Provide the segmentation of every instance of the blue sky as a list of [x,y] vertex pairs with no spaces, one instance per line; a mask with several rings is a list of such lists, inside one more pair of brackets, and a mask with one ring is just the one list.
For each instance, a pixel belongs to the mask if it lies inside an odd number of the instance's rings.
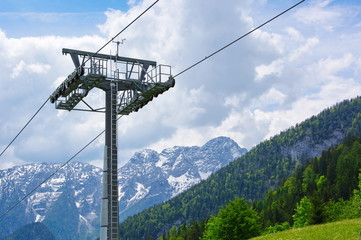
[[104,22],[106,17],[103,13],[109,9],[117,9],[125,12],[129,7],[127,1],[117,0],[88,1],[84,0],[70,1],[72,0],[56,0],[52,1],[40,0],[0,0],[0,27],[11,37],[52,35],[73,36],[81,36],[87,34],[95,34],[98,30],[96,25]]
[[[358,96],[361,92],[361,5],[359,1],[307,0],[298,7],[191,70],[176,78],[176,87],[161,95],[136,114],[132,114],[119,120],[119,161],[122,165],[137,151],[148,148],[159,151],[177,145],[189,146],[200,145],[217,136],[229,136],[242,147],[251,148],[260,142],[298,123],[343,100]],[[25,124],[50,94],[74,69],[70,57],[61,55],[61,48],[72,48],[89,51],[96,51],[151,4],[153,0],[135,1],[106,0],[97,1],[62,1],[1,0],[0,5],[0,107],[0,149],[4,148]],[[120,54],[124,56],[147,59],[172,66],[172,72],[177,73],[242,35],[297,2],[277,0],[256,0],[250,1],[228,0],[221,3],[217,0],[161,0],[148,12],[118,38],[127,40],[120,47]],[[64,162],[104,129],[104,116],[100,114],[59,111],[50,102],[44,108],[0,159],[0,169],[26,163],[45,162]],[[102,166],[104,141],[101,137],[74,160]],[[87,96],[88,103],[104,103],[104,92],[95,90]],[[104,53],[115,52],[115,44],[105,48]]]
[[67,12],[72,12],[76,13],[83,12],[103,12],[110,8],[122,10],[128,9],[127,1],[115,0],[92,1],[80,0],[75,1],[67,0],[55,0],[51,1],[43,0],[1,0],[0,6],[3,12],[54,12],[58,13]]

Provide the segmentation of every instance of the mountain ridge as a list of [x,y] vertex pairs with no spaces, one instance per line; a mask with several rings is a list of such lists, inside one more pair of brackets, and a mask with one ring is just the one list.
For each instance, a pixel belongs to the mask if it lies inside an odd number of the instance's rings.
[[[233,160],[235,155],[242,155],[246,150],[241,148],[230,138],[220,137],[201,147],[184,147],[178,146],[166,149],[159,153],[153,150],[145,149],[135,153],[128,163],[119,169],[120,217],[124,219],[129,216],[134,214],[145,208],[165,201],[208,176],[199,174],[197,165],[204,167],[202,162],[218,160],[218,167],[224,166]],[[65,199],[70,199],[78,209],[79,220],[70,227],[78,225],[78,233],[85,237],[77,239],[92,239],[98,235],[99,227],[102,169],[85,163],[72,162],[60,169],[58,173],[36,191],[15,210],[15,217],[0,219],[0,226],[8,226],[0,231],[0,240],[24,225],[34,222],[53,222],[58,223],[56,216],[60,210],[54,210],[51,217],[47,216],[51,207],[56,203],[61,206],[61,195]],[[0,212],[4,212],[61,166],[57,163],[37,163],[18,166],[0,171]],[[69,188],[74,196],[70,198],[62,195]],[[222,158],[216,159],[217,153],[223,151],[226,155]],[[208,171],[214,171],[219,168],[212,166]],[[76,212],[73,208],[69,208],[70,213]],[[56,227],[49,226],[51,230],[56,231]],[[190,181],[180,182],[187,178]],[[9,221],[14,223],[9,226]],[[217,147],[217,141],[220,146]]]
[[267,191],[277,186],[294,171],[297,165],[302,164],[310,158],[320,155],[323,151],[340,142],[349,134],[361,135],[361,97],[344,101],[324,110],[316,116],[312,117],[293,127],[284,131],[268,140],[262,142],[253,148],[244,155],[213,174],[205,180],[166,202],[149,209],[129,218],[120,225],[121,237],[127,239],[145,239],[149,236],[156,238],[160,236],[172,226],[177,226],[183,223],[190,224],[194,221],[204,221],[206,217],[217,214],[218,210],[234,199],[242,197],[249,201],[262,199]]
[[[146,149],[136,153],[119,171],[119,181],[120,187],[119,191],[120,199],[120,221],[126,220],[125,218],[146,208],[162,202],[177,195],[200,181],[205,179],[212,173],[234,160],[235,157],[243,155],[246,151],[238,146],[231,138],[219,137],[209,141],[201,147],[194,146],[190,147],[183,147],[177,146],[162,150],[159,154],[153,150]],[[141,208],[129,208],[127,203],[136,201],[138,197],[143,197],[149,195],[149,201],[143,200]],[[137,167],[137,171],[133,170]],[[138,173],[142,173],[141,177]]]

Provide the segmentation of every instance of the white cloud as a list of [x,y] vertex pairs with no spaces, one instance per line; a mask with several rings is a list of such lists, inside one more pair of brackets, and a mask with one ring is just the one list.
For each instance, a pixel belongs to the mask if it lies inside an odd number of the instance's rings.
[[267,65],[262,64],[262,65],[258,66],[257,65],[255,69],[256,73],[256,76],[255,81],[261,81],[265,76],[273,74],[279,77],[282,72],[284,66],[284,62],[282,59],[278,59],[276,60],[271,62],[271,64]]
[[253,32],[252,38],[258,40],[258,44],[262,45],[266,48],[264,49],[265,51],[267,47],[277,51],[280,54],[284,53],[285,44],[284,41],[282,41],[283,36],[277,33],[272,33],[260,30],[256,30],[258,31]]
[[[252,109],[266,109],[270,108],[275,109],[273,108],[278,107],[283,104],[287,97],[287,95],[283,93],[279,90],[274,88],[270,88],[267,92],[263,94],[258,98],[253,101],[254,102],[251,106]],[[275,107],[271,107],[274,105],[275,105]]]
[[209,129],[203,129],[203,131],[200,130],[202,129],[196,128],[198,129],[190,128],[179,128],[173,135],[167,138],[160,139],[160,140],[153,144],[149,145],[149,148],[153,149],[159,152],[164,149],[171,147],[175,145],[182,146],[201,146],[204,144],[214,136],[212,133],[205,131]]
[[319,43],[319,39],[315,37],[314,37],[307,39],[305,42],[305,44],[296,49],[292,51],[291,52],[289,56],[288,55],[288,60],[290,61],[294,61],[298,59],[304,55],[310,53],[315,46]]
[[340,12],[341,8],[332,7],[328,7],[332,1],[330,0],[316,0],[318,1],[313,1],[308,7],[304,7],[297,11],[295,15],[298,21],[308,24],[327,24],[328,27],[332,28],[332,26],[328,24],[338,19],[342,17],[342,12]]
[[89,164],[91,164],[99,168],[103,168],[104,164],[104,159],[97,159],[93,160],[89,160]]
[[301,41],[304,39],[301,33],[296,29],[292,27],[286,27],[286,31],[289,36],[290,36],[292,40]]
[[[61,52],[61,47],[78,48],[88,47],[95,48],[105,41],[100,37],[94,37],[86,36],[78,38],[65,38],[52,36],[42,37],[27,37],[19,39],[9,38],[0,30],[0,46],[1,60],[7,63],[0,66],[1,77],[0,82],[2,93],[0,97],[0,105],[7,114],[3,114],[1,118],[2,124],[0,142],[5,145],[20,130],[55,88],[53,84],[54,80],[70,73],[73,69],[71,58],[63,56]],[[89,118],[73,114],[66,118],[57,115],[57,110],[49,102],[13,144],[16,154],[17,162],[62,161],[77,151],[89,141],[91,136],[95,136],[94,132],[99,131],[96,126],[102,123],[97,114]],[[58,122],[57,116],[63,120]]]
[[[26,164],[27,162],[18,158],[16,155],[15,148],[12,146],[10,146],[2,156],[3,159],[6,159],[6,161],[4,160],[0,161],[0,169],[4,169],[9,168],[20,165]],[[1,152],[8,146],[2,145],[1,146]]]
[[325,81],[335,78],[337,74],[339,74],[344,70],[350,69],[351,65],[355,64],[356,62],[355,58],[353,57],[351,53],[345,53],[345,55],[339,58],[331,58],[329,57],[325,59],[320,59],[316,64],[312,65],[310,71],[311,69],[313,76],[317,76]]
[[[270,64],[266,65],[262,65],[258,66],[255,68],[256,72],[256,80],[261,80],[264,76],[272,74],[276,74],[278,77],[282,73],[282,69],[284,68],[285,63],[289,64],[290,62],[294,62],[305,55],[309,55],[309,54],[315,46],[316,47],[319,42],[319,39],[315,37],[310,38],[305,40],[304,39],[304,38],[299,36],[296,38],[296,42],[300,42],[301,45],[297,46],[296,45],[293,49],[287,50],[289,51],[285,53],[282,58],[277,59],[271,62]],[[283,40],[284,41],[288,41],[288,40],[285,36]],[[303,39],[302,43],[299,39]],[[294,38],[294,36],[290,37]]]
[[136,4],[136,0],[128,0],[127,4],[130,6],[134,6]]
[[41,63],[26,64],[22,59],[12,70],[12,72],[10,76],[11,78],[15,78],[17,77],[24,71],[29,74],[33,73],[38,74],[44,74],[48,73],[51,68],[51,66],[47,64]]
[[[360,33],[345,30],[346,22],[356,26],[360,21],[355,14],[346,13],[359,11],[328,1],[310,1],[251,35],[245,38],[194,68],[176,78],[176,86],[152,101],[138,112],[122,117],[118,123],[119,160],[121,164],[127,161],[134,151],[147,148],[158,150],[176,145],[201,145],[211,138],[222,135],[231,137],[242,146],[250,148],[261,141],[344,99],[357,96],[361,89],[359,75],[361,67]],[[158,3],[119,37],[128,39],[120,47],[119,55],[152,60],[172,66],[172,74],[177,73],[252,29],[264,14],[268,16],[275,3],[268,1],[246,1],[230,0],[225,2],[172,0]],[[0,106],[5,113],[0,119],[0,144],[5,146],[50,94],[74,68],[70,57],[61,55],[62,47],[91,51],[95,51],[151,4],[151,0],[141,2],[133,1],[127,2],[132,6],[127,13],[111,9],[106,12],[106,21],[98,27],[100,34],[91,36],[75,37],[46,36],[40,37],[10,38],[0,30],[0,59],[4,64],[0,65]],[[64,162],[104,129],[104,116],[92,113],[57,111],[53,105],[48,104],[13,145],[12,163],[44,161],[55,161]],[[101,165],[103,154],[104,135],[81,153],[77,159]],[[87,96],[86,101],[97,106],[104,106],[104,93],[94,90]],[[115,45],[110,45],[103,53],[115,52]],[[289,7],[276,6],[277,9]]]

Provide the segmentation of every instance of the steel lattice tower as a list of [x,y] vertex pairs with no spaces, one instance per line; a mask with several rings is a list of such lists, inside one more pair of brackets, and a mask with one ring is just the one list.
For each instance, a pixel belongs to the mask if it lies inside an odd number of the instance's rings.
[[[118,176],[117,171],[118,167],[117,156],[117,121],[118,115],[127,115],[132,112],[136,112],[155,97],[164,92],[175,85],[175,81],[171,74],[171,66],[159,65],[152,61],[116,56],[68,49],[63,49],[63,54],[70,54],[76,68],[50,96],[50,101],[55,104],[55,108],[69,111],[74,110],[96,112],[101,112],[105,113],[105,141],[103,175],[103,188],[101,206],[101,221],[100,240],[118,240],[118,233],[119,217],[118,202],[119,198],[118,189]],[[105,93],[105,107],[98,108],[94,108],[84,100],[84,99],[92,88],[97,88],[102,89]],[[80,63],[80,58],[82,58],[82,63]]]

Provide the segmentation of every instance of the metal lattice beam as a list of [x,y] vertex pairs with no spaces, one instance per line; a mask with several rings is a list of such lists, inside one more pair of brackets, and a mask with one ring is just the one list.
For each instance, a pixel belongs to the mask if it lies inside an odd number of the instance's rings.
[[[118,234],[119,216],[118,203],[117,146],[117,115],[127,115],[132,112],[136,112],[156,97],[175,85],[175,81],[171,74],[171,70],[170,66],[161,65],[157,66],[155,61],[151,61],[110,55],[101,54],[69,49],[63,49],[63,55],[69,53],[76,68],[50,96],[50,101],[55,104],[55,108],[69,111],[74,110],[98,112],[105,112],[105,143],[103,177],[103,189],[101,205],[101,240],[118,240]],[[93,88],[98,88],[105,91],[105,107],[95,108],[83,100]],[[79,103],[85,104],[85,109],[74,107],[79,107]],[[114,70],[109,62],[114,62]],[[78,59],[82,57],[82,62]]]

